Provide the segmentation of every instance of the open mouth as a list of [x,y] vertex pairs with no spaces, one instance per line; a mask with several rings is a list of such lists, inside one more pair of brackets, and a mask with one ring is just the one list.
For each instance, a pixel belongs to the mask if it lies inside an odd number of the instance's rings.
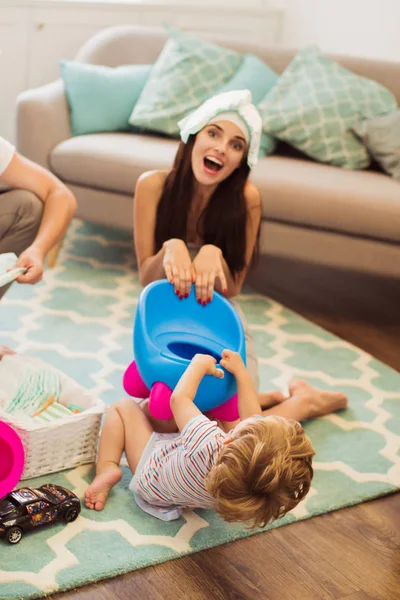
[[219,172],[223,167],[223,162],[218,159],[212,156],[206,156],[204,159],[204,165],[206,170],[210,172],[215,173]]

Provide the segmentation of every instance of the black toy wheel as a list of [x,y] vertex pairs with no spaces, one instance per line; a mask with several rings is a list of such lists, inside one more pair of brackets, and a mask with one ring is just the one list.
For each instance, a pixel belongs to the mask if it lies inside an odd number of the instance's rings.
[[78,508],[74,507],[70,507],[65,513],[64,516],[65,521],[68,523],[72,522],[76,520],[79,514],[79,512]]
[[18,527],[12,527],[7,531],[6,536],[7,541],[11,544],[15,544],[19,543],[22,538],[23,533],[21,529]]

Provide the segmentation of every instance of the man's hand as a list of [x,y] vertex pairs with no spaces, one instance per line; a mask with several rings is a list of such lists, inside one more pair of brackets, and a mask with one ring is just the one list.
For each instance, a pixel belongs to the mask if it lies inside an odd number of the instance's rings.
[[226,349],[222,353],[222,358],[220,362],[220,365],[236,377],[242,373],[246,371],[246,368],[241,357],[239,353]]
[[39,249],[31,246],[21,253],[15,266],[17,268],[25,268],[27,269],[26,273],[20,276],[16,280],[17,282],[23,284],[34,284],[40,281],[43,277],[44,263],[44,253]]
[[222,379],[224,376],[224,372],[220,369],[216,367],[216,360],[212,356],[204,354],[196,354],[192,360],[192,364],[198,366],[202,371],[204,375],[212,375],[218,378]]

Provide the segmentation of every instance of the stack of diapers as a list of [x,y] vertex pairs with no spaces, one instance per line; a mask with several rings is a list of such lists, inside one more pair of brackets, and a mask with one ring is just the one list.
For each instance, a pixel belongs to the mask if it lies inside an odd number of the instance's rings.
[[74,390],[66,390],[60,372],[35,359],[16,354],[4,356],[0,363],[0,406],[8,415],[18,417],[19,420],[33,419],[37,422],[50,422],[67,416],[71,416],[82,410],[79,405],[79,398],[74,397]]

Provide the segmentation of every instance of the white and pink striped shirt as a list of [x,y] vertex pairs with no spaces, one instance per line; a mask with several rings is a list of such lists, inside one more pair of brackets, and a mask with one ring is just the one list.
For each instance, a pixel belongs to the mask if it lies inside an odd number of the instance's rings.
[[136,481],[135,486],[136,491],[148,504],[164,507],[174,506],[184,508],[211,508],[213,504],[213,498],[206,489],[205,482],[207,476],[217,459],[227,435],[218,426],[216,422],[210,420],[202,414],[190,419],[179,436],[163,445],[154,447],[148,459],[135,474]]

